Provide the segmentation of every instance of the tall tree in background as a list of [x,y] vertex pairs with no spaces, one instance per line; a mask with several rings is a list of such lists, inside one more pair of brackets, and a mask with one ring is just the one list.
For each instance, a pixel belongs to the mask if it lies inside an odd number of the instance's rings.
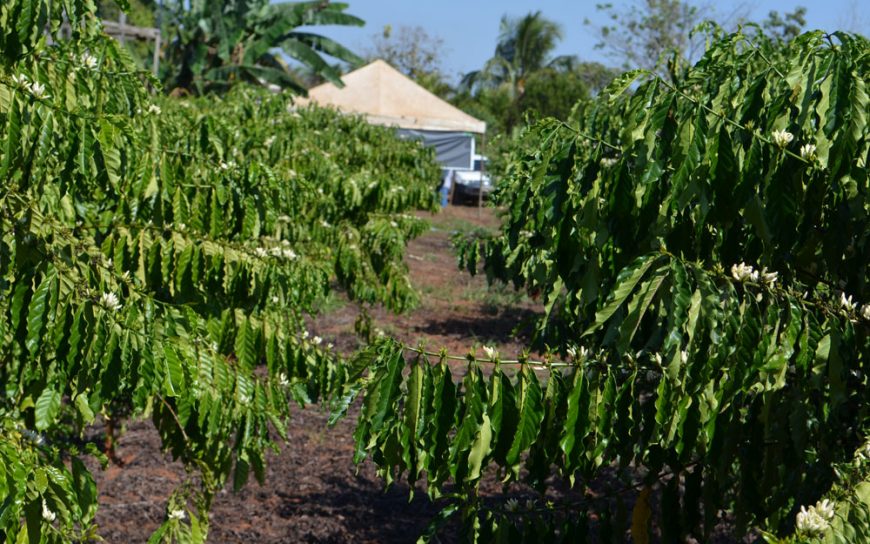
[[577,101],[591,96],[591,88],[581,69],[561,70],[553,68],[545,68],[531,74],[528,78],[525,91],[518,101],[519,111],[534,118],[552,117],[565,120],[569,115],[571,110]]
[[483,87],[495,87],[507,85],[514,99],[523,94],[528,76],[532,73],[545,67],[557,64],[564,59],[560,57],[550,58],[551,54],[564,34],[559,24],[543,17],[542,12],[538,11],[518,18],[503,16],[500,25],[500,30],[494,56],[488,60],[481,70],[470,72],[463,77],[462,84],[468,88]]
[[167,66],[171,69],[163,76],[167,88],[199,93],[215,90],[221,91],[240,81],[258,84],[271,84],[305,93],[304,85],[284,58],[289,57],[313,72],[336,84],[341,85],[339,70],[322,57],[323,53],[356,66],[363,60],[339,43],[318,34],[297,30],[302,26],[333,25],[363,26],[363,20],[344,12],[348,4],[323,1],[271,3],[267,0],[174,0],[165,10],[175,35],[167,47]]
[[[477,109],[474,113],[483,118],[499,133],[509,133],[521,123],[525,114],[532,111],[545,115],[564,115],[577,100],[588,96],[591,88],[585,78],[585,69],[591,66],[580,62],[574,56],[553,56],[553,52],[564,34],[559,24],[544,17],[539,10],[518,18],[502,17],[494,56],[486,62],[482,69],[464,75],[455,101],[468,109]],[[603,73],[599,64],[589,72]],[[526,96],[530,89],[535,89],[531,96]],[[467,108],[475,104],[476,108]]]
[[[712,4],[693,4],[680,0],[640,0],[625,10],[619,10],[609,3],[595,6],[609,19],[607,23],[596,28],[600,40],[595,47],[602,50],[626,69],[641,68],[650,70],[673,79],[691,63],[697,61],[703,51],[708,35],[703,32],[694,32],[703,21],[715,20],[718,26],[730,30],[740,25],[750,23],[749,14],[751,9],[747,4],[739,3],[728,13],[719,13]],[[805,25],[806,8],[798,6],[792,11],[781,15],[776,11],[769,12],[767,19],[757,24],[768,37],[787,41],[798,35]],[[594,25],[588,19],[584,22],[588,25]]]
[[770,11],[767,19],[764,20],[762,24],[766,35],[786,41],[788,41],[798,36],[806,25],[806,7],[798,6],[791,12],[787,12],[781,16],[778,11]]
[[[620,63],[623,68],[641,68],[659,71],[668,59],[693,59],[703,47],[703,38],[691,34],[692,29],[703,19],[703,13],[710,13],[707,9],[701,10],[697,7],[678,0],[643,0],[622,11],[618,10],[611,4],[598,4],[596,8],[607,16],[609,23],[598,27],[599,41],[595,47],[604,50],[606,54]],[[585,24],[593,24],[587,20]]]

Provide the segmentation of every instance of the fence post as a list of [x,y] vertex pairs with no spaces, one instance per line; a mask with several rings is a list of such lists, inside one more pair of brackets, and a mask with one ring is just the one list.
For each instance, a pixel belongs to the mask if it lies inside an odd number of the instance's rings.
[[160,53],[161,47],[161,42],[162,34],[159,30],[155,35],[155,47],[152,66],[154,75],[157,76],[159,72]]
[[122,45],[126,45],[126,38],[125,34],[126,26],[126,13],[123,11],[121,11],[119,17],[119,41]]

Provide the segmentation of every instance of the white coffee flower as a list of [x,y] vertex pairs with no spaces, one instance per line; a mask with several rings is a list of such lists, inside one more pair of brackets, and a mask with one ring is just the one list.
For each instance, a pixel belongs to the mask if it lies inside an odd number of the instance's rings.
[[617,158],[602,158],[600,161],[600,165],[603,167],[608,168],[606,167],[611,167],[617,164],[618,160]]
[[229,164],[223,161],[220,161],[219,163],[219,167],[220,169],[225,171],[229,169]]
[[303,331],[302,336],[303,339],[307,339],[309,337],[309,333],[306,329],[306,331]]
[[496,349],[492,347],[488,346],[483,346],[483,349],[489,359],[489,360],[494,361],[498,358],[498,353]]
[[312,342],[316,345],[320,345],[323,341],[323,339],[319,336],[315,336],[312,338]]
[[581,361],[586,359],[589,355],[590,351],[585,347],[579,347],[571,346],[566,351],[573,361]]
[[266,257],[268,254],[268,252],[265,248],[261,247],[257,247],[254,251],[257,256],[260,257]]
[[321,220],[321,225],[326,228],[330,228],[331,226],[331,224],[325,220]]
[[80,59],[83,66],[89,70],[93,70],[97,68],[98,62],[97,58],[89,53],[84,53]]
[[870,304],[866,304],[861,307],[861,316],[866,320],[870,321]]
[[765,266],[760,274],[761,279],[767,284],[772,286],[776,282],[778,278],[778,272],[769,272]]
[[271,302],[277,304],[279,301],[279,297],[275,296],[272,296],[271,298]]
[[101,305],[108,309],[114,311],[119,311],[122,307],[118,297],[113,293],[107,292],[102,294],[99,301]]
[[176,520],[180,521],[186,519],[186,514],[184,509],[176,509],[169,512],[168,517],[171,520]]
[[267,147],[271,147],[275,140],[275,136],[270,136],[264,141],[264,145]]
[[25,428],[21,428],[21,433],[37,446],[43,446],[46,442],[44,437],[38,433]]
[[327,350],[332,350],[334,348],[334,344],[332,343],[328,343],[326,347]]
[[738,265],[732,265],[731,270],[731,274],[737,281],[744,282],[748,281],[757,282],[759,275],[759,273],[753,269],[753,267],[742,262]]
[[824,533],[827,529],[829,525],[827,521],[812,506],[808,509],[802,506],[796,517],[796,528],[799,533],[809,536],[818,536]]
[[282,255],[282,249],[279,247],[272,247],[269,251],[270,254],[277,257]]
[[774,142],[777,146],[781,148],[785,148],[794,138],[793,134],[784,130],[780,130],[776,131],[773,131],[771,135]]
[[840,306],[844,309],[850,312],[855,311],[857,304],[858,303],[854,302],[851,295],[847,297],[845,292],[841,292]]
[[800,149],[800,156],[805,159],[811,161],[815,160],[816,156],[816,151],[817,149],[815,145],[811,144],[804,144]]
[[827,521],[833,520],[835,513],[835,504],[828,499],[824,499],[818,502],[815,506],[815,510],[821,517]]
[[398,223],[395,221],[391,221],[390,223],[391,227],[396,228],[398,228]]
[[796,522],[797,531],[802,534],[809,536],[818,536],[824,533],[829,527],[835,515],[835,505],[828,498],[820,501],[815,505],[808,508],[802,506],[800,511],[797,515]]
[[150,104],[147,111],[152,114],[158,115],[161,114],[161,109],[158,105],[154,104]]
[[505,509],[509,512],[514,512],[518,511],[519,507],[519,503],[515,498],[511,498],[506,501],[505,505]]
[[32,94],[38,99],[46,98],[48,97],[45,92],[45,86],[38,82],[34,82],[29,85],[29,89]]
[[291,249],[282,249],[281,253],[283,257],[291,260],[295,260],[297,258],[297,254]]
[[13,83],[18,86],[22,87],[29,88],[29,81],[26,75],[22,74],[16,74],[11,77]]
[[290,385],[290,383],[286,374],[284,373],[280,373],[279,378],[279,385],[283,387],[286,387]]
[[42,499],[42,515],[45,520],[50,523],[56,519],[56,514],[50,510],[45,499]]

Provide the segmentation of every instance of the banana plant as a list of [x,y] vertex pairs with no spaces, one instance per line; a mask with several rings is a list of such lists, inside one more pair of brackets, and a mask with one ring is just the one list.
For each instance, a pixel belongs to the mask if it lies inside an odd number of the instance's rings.
[[167,10],[173,36],[168,45],[166,71],[162,76],[166,88],[175,92],[201,94],[211,91],[225,91],[235,83],[244,82],[261,85],[273,85],[305,94],[305,87],[287,60],[296,61],[312,73],[341,86],[340,72],[325,59],[324,54],[357,67],[363,59],[331,38],[299,29],[319,25],[363,26],[364,21],[345,12],[348,4],[319,1],[271,3],[267,0],[227,0],[211,1],[172,1]]

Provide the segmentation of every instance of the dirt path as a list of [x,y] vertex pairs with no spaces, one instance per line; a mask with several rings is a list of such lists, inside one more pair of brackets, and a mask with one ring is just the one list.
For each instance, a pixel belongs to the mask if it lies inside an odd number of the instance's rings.
[[[341,543],[348,542],[395,543],[414,542],[439,508],[419,493],[409,503],[407,487],[399,483],[385,492],[370,463],[356,468],[352,463],[353,417],[343,420],[334,429],[326,430],[326,414],[315,408],[297,411],[290,428],[289,442],[268,462],[265,485],[250,484],[238,494],[224,490],[213,504],[209,541],[217,543]],[[449,246],[450,232],[478,227],[494,228],[499,221],[489,209],[479,218],[477,208],[453,207],[431,219],[432,229],[410,244],[407,257],[413,284],[421,294],[421,305],[409,314],[398,316],[377,309],[372,314],[375,326],[412,344],[424,340],[433,348],[447,347],[451,352],[463,354],[475,343],[497,346],[501,354],[513,356],[525,345],[512,337],[511,331],[540,309],[539,304],[507,289],[488,289],[482,277],[473,278],[457,270],[456,259]],[[159,438],[149,422],[132,422],[118,443],[118,454],[124,464],[102,471],[93,466],[102,502],[97,519],[103,537],[110,543],[144,542],[161,521],[166,498],[184,476],[183,468],[161,453]],[[339,294],[326,302],[323,315],[311,321],[312,331],[347,352],[359,345],[352,329],[359,310]]]
[[[417,308],[405,314],[397,315],[377,307],[371,313],[375,325],[390,335],[413,345],[422,340],[435,350],[445,347],[452,353],[465,354],[474,344],[498,346],[504,356],[517,354],[525,347],[526,329],[523,324],[541,310],[540,304],[506,286],[487,287],[483,274],[474,277],[458,269],[456,256],[451,248],[450,237],[456,231],[468,232],[476,228],[495,230],[500,222],[492,209],[484,208],[480,216],[477,207],[452,206],[436,215],[424,215],[431,225],[430,230],[409,244],[405,260],[409,267],[411,280],[421,299]],[[328,301],[335,307],[326,308],[323,314],[312,320],[311,328],[313,332],[336,343],[338,347],[348,352],[358,347],[359,343],[353,331],[353,325],[359,313],[359,309],[340,294]],[[519,338],[515,338],[513,330],[520,327]]]

